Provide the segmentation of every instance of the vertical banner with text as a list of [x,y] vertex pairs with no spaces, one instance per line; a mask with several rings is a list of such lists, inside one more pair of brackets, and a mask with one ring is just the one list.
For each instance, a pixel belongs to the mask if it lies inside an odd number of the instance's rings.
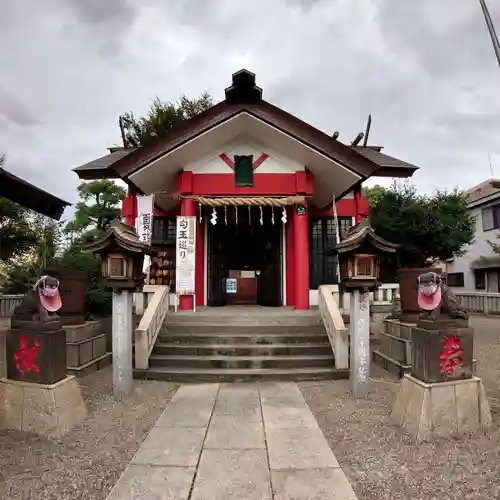
[[[143,243],[149,245],[151,244],[153,228],[154,204],[154,195],[137,196],[137,208],[136,229],[139,240]],[[149,256],[145,256],[143,270],[146,274],[148,272],[151,264],[151,260]]]
[[196,216],[177,216],[176,241],[176,294],[181,295],[195,295],[195,268],[196,246]]

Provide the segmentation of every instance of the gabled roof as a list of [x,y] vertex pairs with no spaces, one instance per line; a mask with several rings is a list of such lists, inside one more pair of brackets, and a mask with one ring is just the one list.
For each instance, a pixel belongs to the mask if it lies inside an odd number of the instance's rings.
[[120,247],[134,253],[139,253],[143,252],[149,255],[153,255],[157,252],[152,247],[141,242],[138,237],[135,228],[123,223],[119,220],[114,220],[111,223],[109,228],[103,237],[89,244],[85,247],[85,251],[90,252],[100,252],[114,243],[115,243]]
[[79,166],[72,170],[82,179],[87,180],[92,180],[106,178],[110,179],[115,178],[120,178],[120,176],[110,167],[118,161],[132,152],[136,148],[120,148],[109,153],[109,154]]
[[70,206],[71,204],[31,184],[0,167],[0,196],[8,199],[36,212],[56,220],[60,219],[66,206]]
[[356,151],[378,165],[380,167],[373,176],[386,177],[397,177],[406,178],[411,176],[419,167],[416,166],[404,161],[385,154],[381,152],[382,147],[358,146],[350,146]]
[[200,114],[179,124],[167,133],[146,145],[135,149],[122,151],[120,156],[111,154],[82,166],[74,170],[81,179],[91,179],[93,175],[109,173],[111,177],[116,176],[126,179],[135,172],[179,147],[240,114],[246,113],[272,126],[310,148],[345,167],[363,179],[374,176],[410,177],[417,168],[411,165],[383,154],[361,153],[359,147],[352,147],[344,144],[287,112],[262,99],[262,89],[256,86],[254,74],[246,70],[241,70],[233,75],[232,85],[226,89],[226,99]]
[[374,248],[385,252],[394,254],[401,245],[394,243],[388,241],[376,234],[370,224],[368,219],[364,219],[349,230],[346,234],[345,238],[329,250],[329,253],[342,253],[351,252],[361,247],[364,243],[368,243],[374,247]]

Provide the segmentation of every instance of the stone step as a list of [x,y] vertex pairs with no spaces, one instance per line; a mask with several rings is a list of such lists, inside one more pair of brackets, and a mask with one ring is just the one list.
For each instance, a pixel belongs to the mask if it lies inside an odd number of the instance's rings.
[[282,333],[268,333],[262,334],[246,333],[248,334],[228,332],[226,333],[178,333],[174,334],[166,333],[160,333],[158,342],[174,344],[216,344],[243,344],[252,345],[256,344],[261,345],[286,344],[323,343],[327,344],[329,342],[326,333],[321,334],[309,333],[299,333],[291,334],[286,332]]
[[293,355],[271,356],[203,356],[163,355],[153,354],[150,358],[150,367],[158,367],[205,368],[236,369],[274,368],[285,369],[302,369],[310,367],[330,367],[334,366],[333,353],[326,355]]
[[303,325],[278,325],[268,324],[270,325],[241,324],[236,324],[220,321],[216,323],[192,322],[173,322],[171,321],[164,323],[161,331],[165,333],[221,333],[230,333],[250,335],[261,334],[265,333],[270,334],[286,332],[291,334],[296,333],[313,333],[322,334],[326,333],[323,324]]
[[204,369],[173,367],[152,367],[146,370],[134,370],[134,377],[138,379],[153,380],[159,380],[177,382],[232,382],[269,381],[275,380],[280,381],[290,380],[294,381],[305,380],[330,380],[347,379],[349,375],[349,371],[345,369],[338,369],[331,367],[322,367],[285,369],[265,368],[241,369],[233,369],[211,368]]
[[285,355],[310,355],[327,354],[331,353],[331,348],[328,342],[324,342],[289,344],[187,344],[178,344],[167,342],[159,342],[154,347],[153,354],[166,355],[180,355],[199,356],[224,355],[247,356],[254,355],[258,356]]
[[194,313],[190,312],[186,313],[181,312],[168,314],[165,324],[182,322],[191,323],[200,323],[205,324],[212,323],[219,324],[221,323],[233,325],[251,325],[258,326],[275,325],[291,326],[295,325],[300,326],[305,326],[323,324],[319,313],[312,311],[307,311],[307,314],[298,314],[291,311],[290,314],[274,314],[262,315],[249,313],[233,314],[217,314],[213,313],[209,314],[198,312]]

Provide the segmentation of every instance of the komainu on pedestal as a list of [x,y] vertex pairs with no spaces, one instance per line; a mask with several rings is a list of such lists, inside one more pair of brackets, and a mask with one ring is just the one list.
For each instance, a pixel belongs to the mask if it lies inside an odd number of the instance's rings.
[[418,324],[411,329],[412,352],[411,375],[404,375],[393,407],[392,416],[393,422],[401,426],[418,440],[425,440],[436,436],[447,437],[489,428],[491,424],[491,417],[488,403],[482,381],[473,375],[473,349],[474,331],[469,325],[469,315],[446,284],[441,276],[432,271],[418,276],[418,303],[422,311]]
[[61,308],[62,304],[59,292],[59,281],[53,277],[45,275],[38,280],[20,305],[15,309],[11,319],[11,327],[7,334],[7,379],[0,380],[0,420],[2,427],[38,433],[51,437],[60,437],[70,430],[73,425],[86,417],[87,413],[78,384],[73,377],[66,377],[66,334],[62,327],[57,311]]

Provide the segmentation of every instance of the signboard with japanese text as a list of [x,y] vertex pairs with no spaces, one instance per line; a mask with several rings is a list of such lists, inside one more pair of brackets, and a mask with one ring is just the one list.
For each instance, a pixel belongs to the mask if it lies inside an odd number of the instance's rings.
[[196,249],[196,216],[177,216],[176,241],[176,294],[183,295],[194,295],[195,291],[195,271]]
[[[139,240],[147,245],[151,245],[153,227],[154,205],[154,195],[137,196],[137,208],[136,229],[137,235]],[[144,259],[143,269],[144,273],[148,274],[151,263],[151,257],[146,255]]]

